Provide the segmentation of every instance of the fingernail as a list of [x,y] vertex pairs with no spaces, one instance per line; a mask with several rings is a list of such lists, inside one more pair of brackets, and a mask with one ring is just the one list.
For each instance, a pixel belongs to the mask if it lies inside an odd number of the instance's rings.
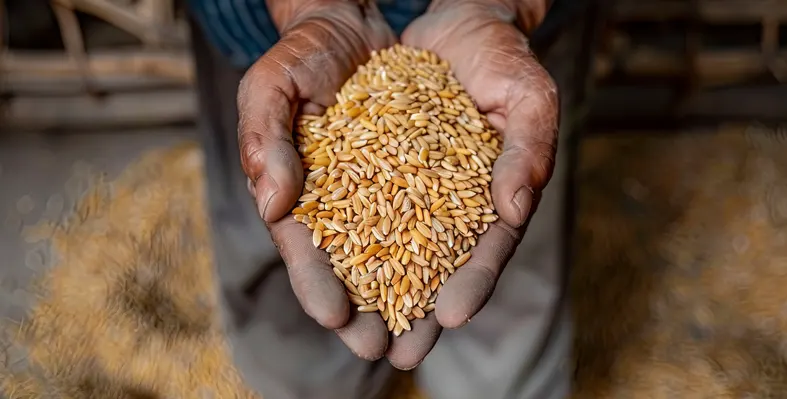
[[523,186],[513,195],[513,204],[518,208],[519,214],[519,223],[516,227],[520,227],[524,224],[527,219],[529,215],[533,197],[531,190],[524,186]]
[[264,221],[269,222],[266,217],[266,212],[273,198],[278,190],[278,186],[271,176],[267,174],[261,175],[256,184],[259,195],[256,197],[259,215]]

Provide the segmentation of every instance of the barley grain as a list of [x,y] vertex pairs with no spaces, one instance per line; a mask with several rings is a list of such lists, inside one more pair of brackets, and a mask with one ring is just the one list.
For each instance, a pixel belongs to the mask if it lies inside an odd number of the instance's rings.
[[378,307],[376,303],[374,304],[366,304],[359,306],[358,307],[358,311],[364,313],[373,312],[378,311]]
[[404,314],[400,312],[396,312],[396,320],[397,322],[404,330],[409,331],[411,330],[411,326],[407,318]]
[[329,252],[334,274],[345,284],[349,300],[361,312],[379,312],[395,336],[412,329],[410,321],[423,318],[431,311],[442,285],[455,270],[468,262],[477,239],[496,219],[490,189],[492,166],[502,151],[500,138],[450,71],[449,65],[430,52],[398,45],[372,54],[370,61],[357,70],[336,95],[337,103],[320,116],[302,115],[296,123],[296,146],[301,156],[306,178],[299,204],[293,211],[295,220],[311,229],[313,246]]

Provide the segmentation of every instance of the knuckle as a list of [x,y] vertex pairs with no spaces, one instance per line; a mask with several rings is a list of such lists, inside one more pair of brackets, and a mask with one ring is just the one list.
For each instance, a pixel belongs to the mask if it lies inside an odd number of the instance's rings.
[[[496,271],[489,267],[482,267],[477,269],[477,278],[479,282],[478,286],[483,287],[494,287],[497,281],[499,274],[495,272]],[[495,265],[492,267],[504,267],[507,263],[510,256],[505,256],[506,254],[497,251],[493,254]]]
[[292,251],[293,247],[297,247],[297,245],[293,245],[298,233],[293,234],[293,229],[297,231],[300,226],[295,225],[297,222],[292,218],[285,218],[272,223],[266,222],[266,226],[270,233],[272,241],[276,249],[282,257],[288,269],[290,269],[294,260]]
[[[546,70],[532,58],[529,67],[522,69],[519,76],[509,90],[507,100],[509,111],[521,118],[535,130],[534,135],[549,138],[543,141],[557,139],[557,134],[559,114],[559,105],[558,88],[554,80]],[[531,143],[535,146],[539,143]]]
[[525,145],[529,153],[533,155],[542,162],[549,164],[554,163],[557,147],[554,139],[548,141],[537,137],[530,137],[525,139]]
[[530,98],[531,104],[539,113],[556,117],[559,105],[558,86],[550,74],[539,64],[533,59],[534,66],[522,72],[527,75],[519,80],[526,82],[527,86],[523,94]]
[[505,241],[499,241],[494,243],[494,248],[493,255],[496,256],[496,260],[506,261],[513,253],[522,237],[522,233],[520,229],[514,228],[503,223],[492,223],[490,226],[490,230],[498,230],[502,236],[506,237]]
[[531,137],[524,137],[520,143],[510,143],[505,151],[511,154],[509,155],[519,157],[524,156],[527,158],[534,158],[538,160],[538,162],[550,166],[554,163],[557,149],[555,140],[547,141],[539,138]]
[[279,120],[259,121],[253,123],[256,128],[246,128],[240,123],[238,139],[242,166],[248,177],[255,181],[265,170],[270,162],[283,163],[289,168],[295,168],[296,164],[290,155],[289,147],[294,147],[294,141],[291,134],[287,134],[289,127]]
[[553,143],[539,141],[531,144],[531,154],[533,154],[535,158],[533,165],[534,169],[533,172],[536,188],[540,190],[545,187],[552,174],[553,168],[555,164],[556,145]]
[[256,61],[242,77],[238,85],[238,89],[236,98],[236,102],[239,109],[243,109],[248,100],[248,96],[251,76],[253,70],[259,61]]
[[239,82],[239,86],[238,97],[240,97],[247,92],[246,91],[250,85],[251,80],[253,80],[254,76],[260,73],[261,66],[263,62],[265,56],[262,56],[255,61],[242,76]]
[[526,137],[522,143],[513,143],[506,149],[506,153],[514,159],[527,159],[531,168],[530,172],[532,180],[530,188],[537,191],[545,187],[551,177],[555,161],[557,149],[555,140],[547,141],[533,137]]
[[541,83],[541,87],[539,87],[539,91],[543,98],[542,104],[550,107],[553,112],[557,112],[559,104],[559,90],[557,84],[553,78],[546,70],[542,69],[543,75],[542,79],[540,79]]
[[527,100],[531,106],[545,108],[553,112],[557,112],[558,102],[558,86],[551,74],[547,71],[530,51],[528,46],[526,54],[522,54],[518,61],[518,66],[516,74],[514,78],[515,82],[512,86],[509,95],[520,102]]
[[262,140],[263,135],[259,133],[251,132],[248,131],[240,135],[240,148],[242,168],[249,178],[254,181],[264,172],[265,166],[264,148],[261,138]]

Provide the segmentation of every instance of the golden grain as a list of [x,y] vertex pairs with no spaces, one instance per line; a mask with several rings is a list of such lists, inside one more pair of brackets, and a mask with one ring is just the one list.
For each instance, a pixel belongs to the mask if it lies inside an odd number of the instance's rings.
[[296,143],[306,175],[304,190],[293,213],[296,220],[311,229],[313,245],[330,253],[334,274],[346,285],[349,300],[361,312],[379,312],[395,336],[411,329],[411,320],[424,318],[433,309],[438,293],[450,274],[468,262],[478,236],[497,220],[490,191],[492,166],[502,151],[500,138],[452,74],[448,65],[432,53],[398,45],[372,54],[370,61],[356,72],[336,94],[337,102],[322,115],[302,115],[296,125]]

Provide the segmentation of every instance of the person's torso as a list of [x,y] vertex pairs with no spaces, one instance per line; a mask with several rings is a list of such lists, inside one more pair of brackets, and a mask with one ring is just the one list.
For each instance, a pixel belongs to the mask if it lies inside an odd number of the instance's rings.
[[[196,20],[212,44],[236,66],[244,69],[249,66],[266,51],[275,44],[279,37],[278,33],[268,13],[264,0],[188,0],[189,6]],[[431,0],[377,0],[378,6],[393,30],[399,34],[416,18],[425,12]]]

